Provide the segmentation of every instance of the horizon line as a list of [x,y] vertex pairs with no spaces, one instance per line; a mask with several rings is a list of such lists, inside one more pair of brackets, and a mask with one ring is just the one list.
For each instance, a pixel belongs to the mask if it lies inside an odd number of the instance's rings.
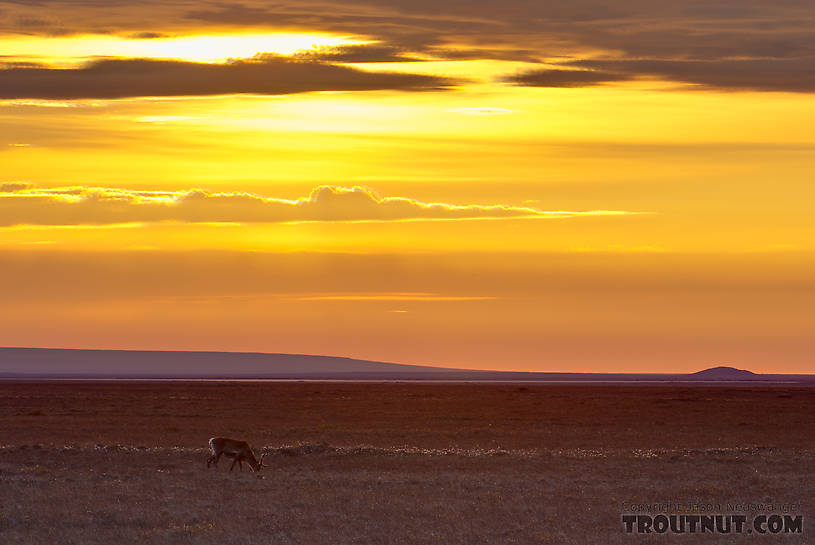
[[[621,376],[644,375],[669,376],[690,376],[718,369],[725,369],[730,372],[747,373],[757,376],[811,376],[815,377],[815,373],[774,373],[756,372],[727,365],[716,365],[695,371],[683,372],[650,371],[642,372],[594,371],[551,371],[465,368],[413,363],[404,363],[361,358],[349,356],[303,353],[215,350],[191,349],[152,349],[130,348],[81,348],[14,346],[0,346],[0,350],[31,350],[54,351],[95,352],[166,353],[241,355],[252,356],[283,356],[325,358],[416,368],[416,371],[488,374],[559,375],[608,375]],[[338,371],[332,373],[359,374],[366,372]],[[259,373],[244,373],[240,376],[256,375],[260,377]],[[277,375],[290,375],[290,373],[277,373]],[[0,370],[0,375],[9,374]],[[22,373],[10,373],[18,376]],[[271,372],[267,375],[276,375]],[[86,375],[90,373],[78,373]]]

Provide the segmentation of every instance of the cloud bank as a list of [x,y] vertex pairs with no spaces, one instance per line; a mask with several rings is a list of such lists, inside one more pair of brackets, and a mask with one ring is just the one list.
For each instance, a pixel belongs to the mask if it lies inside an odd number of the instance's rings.
[[638,59],[634,60],[587,60],[573,61],[559,64],[569,69],[554,68],[529,71],[506,78],[507,82],[527,86],[552,87],[586,87],[609,83],[626,81],[636,78],[654,78],[694,85],[704,88],[743,91],[815,92],[815,57],[802,59],[753,59],[697,60]]
[[37,188],[23,183],[8,183],[1,186],[4,190],[0,194],[0,226],[27,225],[101,225],[139,222],[240,223],[329,222],[536,218],[561,218],[606,215],[625,215],[633,212],[600,210],[584,211],[548,211],[535,208],[501,205],[458,205],[443,203],[428,203],[404,197],[382,197],[366,187],[318,186],[306,197],[295,200],[271,198],[243,192],[217,193],[201,189],[174,192],[166,191],[143,191],[113,188],[77,187],[51,189]]
[[[637,77],[655,77],[728,90],[815,92],[811,76],[815,53],[815,24],[811,0],[678,0],[674,2],[654,2],[650,0],[621,0],[613,3],[596,0],[551,1],[547,0],[450,0],[446,2],[423,0],[282,0],[272,3],[262,0],[211,0],[164,2],[157,0],[111,0],[107,2],[66,0],[12,1],[0,2],[4,13],[0,20],[0,33],[49,36],[93,33],[145,38],[215,32],[326,32],[378,41],[375,45],[353,46],[332,51],[318,51],[310,58],[330,62],[395,62],[416,56],[461,59],[523,60],[530,62],[570,62],[581,58],[590,64],[567,66],[617,74],[616,78],[606,75],[573,75],[584,80],[552,81],[567,74],[542,74],[506,80],[517,84],[571,87],[626,80]],[[55,73],[31,72],[0,75],[0,90],[11,75],[23,77],[27,86],[34,86],[38,77],[56,84],[82,79],[83,84],[73,83],[85,92],[93,71],[67,74],[57,82]],[[380,85],[433,87],[439,83],[403,80]],[[261,87],[254,76],[241,75]],[[226,70],[215,72],[226,77]]]
[[440,90],[452,84],[452,80],[432,76],[398,73],[375,73],[314,61],[305,61],[265,54],[253,58],[220,64],[148,59],[112,59],[98,60],[80,68],[58,69],[41,66],[11,66],[0,70],[0,99],[46,99],[50,100],[105,99],[158,96],[192,96],[238,94],[255,94],[278,95],[318,91],[401,90]]
[[505,81],[523,86],[567,88],[593,86],[630,79],[631,76],[621,73],[596,70],[584,70],[576,69],[570,70],[553,68],[528,71],[508,77]]

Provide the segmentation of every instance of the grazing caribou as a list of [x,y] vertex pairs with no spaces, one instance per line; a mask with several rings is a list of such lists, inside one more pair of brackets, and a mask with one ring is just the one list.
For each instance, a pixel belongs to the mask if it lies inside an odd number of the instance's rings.
[[219,459],[223,455],[234,458],[230,471],[234,469],[235,463],[239,464],[239,468],[242,472],[242,462],[246,461],[250,468],[254,471],[261,471],[263,464],[264,452],[259,462],[255,456],[250,445],[246,441],[242,441],[221,437],[214,437],[209,440],[209,444],[211,451],[211,455],[207,462],[207,468],[213,463],[217,469]]

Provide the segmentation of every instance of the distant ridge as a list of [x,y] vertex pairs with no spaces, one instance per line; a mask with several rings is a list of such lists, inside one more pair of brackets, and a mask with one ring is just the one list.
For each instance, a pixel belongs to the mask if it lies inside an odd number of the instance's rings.
[[732,367],[720,366],[689,374],[540,372],[486,371],[390,363],[332,356],[289,354],[192,351],[100,350],[36,348],[0,348],[0,379],[239,379],[324,380],[429,380],[514,382],[526,381],[578,383],[710,384],[715,383],[815,383],[815,375],[758,374]]
[[330,376],[349,374],[361,374],[408,375],[425,371],[440,373],[459,370],[379,362],[332,356],[240,352],[114,350],[31,348],[0,348],[0,374],[76,376],[207,378],[212,377],[237,378],[276,378]]

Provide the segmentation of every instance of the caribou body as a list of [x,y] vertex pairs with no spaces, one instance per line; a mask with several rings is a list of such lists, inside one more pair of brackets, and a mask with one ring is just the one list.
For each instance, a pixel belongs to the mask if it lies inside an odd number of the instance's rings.
[[209,446],[211,451],[211,455],[207,462],[207,468],[213,463],[217,469],[218,462],[222,455],[229,457],[234,458],[230,471],[234,469],[235,464],[239,464],[239,468],[242,472],[242,463],[245,461],[253,471],[260,471],[263,466],[263,459],[266,454],[261,455],[260,461],[256,458],[248,442],[222,437],[214,437],[209,440]]

